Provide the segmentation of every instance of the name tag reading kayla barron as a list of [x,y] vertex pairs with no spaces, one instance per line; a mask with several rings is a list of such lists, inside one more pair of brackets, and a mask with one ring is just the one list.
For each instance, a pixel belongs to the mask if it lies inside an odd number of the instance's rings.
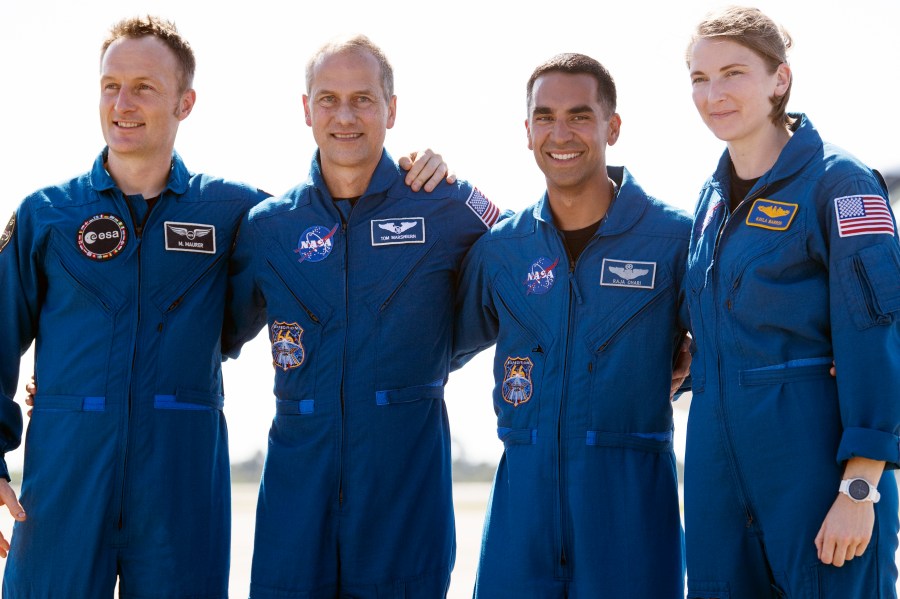
[[171,251],[180,251],[215,254],[216,250],[215,235],[215,226],[208,224],[186,223],[166,221],[165,226],[165,249]]
[[746,220],[747,225],[778,231],[783,231],[788,229],[798,209],[798,204],[781,202],[761,198],[754,201]]

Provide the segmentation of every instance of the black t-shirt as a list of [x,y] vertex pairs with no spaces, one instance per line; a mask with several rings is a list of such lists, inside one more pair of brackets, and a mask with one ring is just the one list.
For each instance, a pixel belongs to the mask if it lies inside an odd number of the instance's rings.
[[748,195],[750,191],[759,179],[759,177],[753,179],[745,180],[738,177],[733,165],[731,167],[730,194],[730,208],[733,213],[736,208]]
[[601,219],[585,228],[569,231],[562,231],[566,247],[570,257],[571,262],[574,264],[592,237],[598,229],[603,219]]

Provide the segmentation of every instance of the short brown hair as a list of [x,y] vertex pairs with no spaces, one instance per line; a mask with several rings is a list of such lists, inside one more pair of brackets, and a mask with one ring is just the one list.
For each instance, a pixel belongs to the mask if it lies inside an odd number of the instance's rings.
[[190,45],[177,30],[174,22],[154,16],[148,15],[144,17],[134,17],[123,19],[112,26],[106,39],[103,43],[101,50],[101,60],[112,43],[121,38],[137,39],[149,36],[155,37],[164,43],[174,54],[180,67],[180,77],[181,93],[191,88],[195,72],[196,63],[193,51]]
[[[766,65],[770,74],[774,73],[781,64],[788,64],[787,53],[792,45],[792,39],[788,32],[755,7],[730,6],[720,11],[710,13],[698,24],[687,48],[686,61],[690,69],[690,54],[695,43],[702,39],[722,39],[735,42],[749,49],[762,58]],[[789,99],[792,83],[791,79],[784,95],[770,98],[773,107],[769,117],[776,126],[790,124],[791,120],[786,113],[786,107]]]
[[366,36],[358,34],[351,37],[332,40],[320,47],[307,62],[305,74],[307,93],[310,93],[311,89],[314,69],[327,57],[350,51],[361,53],[368,53],[378,61],[381,71],[382,85],[386,103],[394,96],[394,79],[393,70],[391,65],[382,49]]
[[616,86],[612,77],[606,68],[596,60],[583,54],[571,53],[563,53],[555,56],[542,63],[534,70],[527,83],[526,90],[527,111],[530,116],[533,94],[533,88],[536,81],[539,77],[548,73],[557,72],[569,74],[586,74],[592,76],[597,81],[598,91],[597,99],[599,103],[608,114],[604,116],[609,117],[615,113],[617,100]]

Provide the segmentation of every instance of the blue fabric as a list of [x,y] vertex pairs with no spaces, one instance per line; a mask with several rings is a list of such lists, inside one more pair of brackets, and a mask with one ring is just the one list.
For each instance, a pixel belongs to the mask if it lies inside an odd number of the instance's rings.
[[344,222],[324,182],[317,158],[313,159],[309,179],[283,196],[255,207],[242,226],[234,256],[230,290],[233,298],[225,338],[226,351],[235,356],[241,345],[267,323],[275,365],[274,392],[279,405],[313,397],[316,411],[300,416],[279,409],[274,420],[260,489],[250,595],[255,598],[334,595],[336,590],[357,597],[394,596],[435,598],[445,594],[455,554],[450,468],[450,439],[442,391],[449,369],[454,298],[458,271],[469,246],[488,229],[466,202],[474,192],[469,183],[442,184],[432,193],[410,191],[403,181],[404,174],[385,151],[369,183]]
[[496,226],[476,243],[466,260],[460,286],[454,342],[454,367],[495,342],[493,405],[504,450],[495,480],[486,521],[475,596],[481,598],[626,597],[683,598],[684,576],[677,479],[672,444],[673,416],[669,398],[673,362],[686,328],[681,315],[681,287],[690,230],[690,217],[648,196],[624,167],[611,167],[608,174],[620,186],[614,205],[574,265],[569,261],[561,232],[555,226],[546,194],[538,203]]
[[[888,196],[875,173],[840,148],[824,143],[806,115],[796,114],[794,133],[775,163],[731,214],[730,159],[727,151],[701,192],[696,211],[686,281],[695,351],[691,368],[693,394],[687,441],[685,500],[689,588],[699,594],[703,584],[730,586],[732,599],[755,597],[768,590],[772,571],[775,586],[788,596],[843,597],[892,597],[897,574],[893,557],[897,544],[896,482],[890,472],[881,480],[882,501],[876,507],[876,532],[864,556],[839,569],[819,564],[813,541],[837,494],[845,459],[855,456],[887,461],[889,469],[898,466],[900,433],[900,307],[896,300],[900,278],[900,249],[896,234],[843,235],[836,210],[845,196]],[[832,356],[837,368],[836,379],[828,374]],[[771,223],[758,214],[763,209],[774,217]]]
[[[16,524],[3,582],[4,596],[112,597],[118,571],[123,592],[154,597],[227,597],[230,534],[228,437],[223,416],[220,342],[225,298],[228,255],[241,217],[267,194],[243,185],[189,172],[174,154],[168,183],[138,235],[129,202],[121,193],[104,167],[105,153],[97,158],[91,171],[66,183],[36,191],[19,205],[13,238],[0,253],[0,386],[0,448],[4,453],[18,446],[22,419],[14,397],[22,352],[34,341],[38,392],[29,426],[21,499],[29,520]],[[165,250],[166,222],[214,226],[216,254]],[[99,215],[114,215],[123,226],[109,230],[124,245],[104,259],[89,256],[102,232],[84,224]],[[155,409],[159,406],[197,409]]]

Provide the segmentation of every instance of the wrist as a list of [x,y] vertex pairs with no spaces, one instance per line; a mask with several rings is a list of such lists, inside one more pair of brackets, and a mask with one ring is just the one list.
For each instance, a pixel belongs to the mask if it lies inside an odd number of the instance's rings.
[[839,493],[843,494],[850,498],[854,503],[870,502],[874,504],[880,500],[880,494],[877,489],[876,485],[864,478],[858,477],[853,478],[846,478],[841,481],[839,488]]

